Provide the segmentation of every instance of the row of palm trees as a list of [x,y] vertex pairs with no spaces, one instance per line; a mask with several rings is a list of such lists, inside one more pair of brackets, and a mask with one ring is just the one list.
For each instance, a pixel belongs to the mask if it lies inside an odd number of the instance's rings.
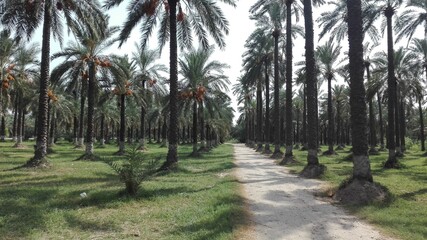
[[[302,143],[308,151],[307,165],[302,174],[312,178],[323,172],[317,157],[320,138],[327,141],[328,149],[324,154],[335,154],[334,144],[342,145],[351,142],[355,169],[353,177],[373,181],[369,169],[368,144],[370,144],[370,154],[375,153],[378,136],[384,149],[385,126],[387,126],[387,147],[390,153],[384,167],[399,167],[397,156],[401,155],[406,136],[410,135],[419,137],[424,152],[424,97],[422,72],[426,71],[425,65],[427,53],[424,49],[427,39],[411,39],[417,29],[424,26],[426,9],[424,1],[409,1],[402,12],[401,19],[397,18],[396,27],[392,29],[391,22],[400,1],[341,1],[329,3],[332,10],[323,12],[317,20],[321,29],[320,38],[329,34],[330,40],[325,44],[314,47],[312,5],[324,4],[324,2],[306,0],[301,2],[274,0],[258,0],[251,8],[252,18],[256,20],[257,28],[246,42],[247,51],[243,56],[243,73],[233,90],[239,97],[239,102],[243,104],[240,124],[246,124],[246,138],[256,142],[256,149],[270,154],[270,142],[274,142],[275,150],[272,157],[283,158],[281,163],[286,164],[293,160],[292,151],[294,143]],[[292,38],[302,33],[305,40],[305,61],[296,64],[300,68],[295,72],[292,67]],[[381,38],[374,22],[384,14],[386,21],[388,52],[371,52]],[[393,50],[393,29],[398,33],[397,39],[407,36],[411,47]],[[348,56],[341,59],[341,43],[344,38],[348,38],[349,46]],[[302,12],[304,16],[304,31],[292,24],[292,18],[297,20]],[[273,92],[273,109],[270,108],[270,77],[274,77]],[[340,78],[344,79],[347,85],[333,85],[332,80]],[[327,81],[327,91],[325,98],[321,93],[321,83]],[[300,85],[300,96],[295,96],[294,83]],[[285,155],[279,152],[281,143],[285,144]],[[285,34],[281,35],[282,27],[286,23]],[[412,116],[416,116],[417,121],[408,121]],[[265,90],[265,101],[262,100],[262,90]],[[387,102],[387,111],[381,106]],[[275,129],[269,129],[272,121]],[[285,140],[281,142],[281,131]],[[256,94],[256,101],[251,100]],[[270,111],[274,112],[272,120]],[[272,139],[271,133],[276,134]],[[367,135],[369,129],[369,141]]]
[[[191,84],[186,81],[199,84],[203,91],[197,100],[202,117],[205,105],[212,118],[202,120],[202,126],[210,130],[201,133],[222,138],[226,135],[232,118],[229,98],[220,91],[226,85],[214,82],[228,81],[220,69],[216,69],[222,64],[206,62],[211,52],[204,57],[201,50],[196,57],[205,61],[198,70],[203,72],[194,79],[184,79],[182,84],[178,82],[178,42],[182,50],[192,48],[192,35],[195,34],[204,49],[210,49],[207,36],[211,36],[220,47],[225,47],[224,34],[228,34],[228,23],[217,4],[194,1],[179,1],[173,0],[165,1],[149,0],[130,3],[128,10],[128,18],[120,29],[108,27],[108,16],[104,14],[99,1],[46,0],[44,1],[5,1],[6,11],[0,16],[2,27],[13,34],[16,39],[29,38],[41,23],[43,27],[43,31],[41,52],[38,108],[35,112],[37,117],[37,135],[35,155],[26,165],[31,166],[39,166],[46,163],[47,143],[48,136],[49,108],[51,102],[60,102],[56,90],[71,91],[74,98],[80,97],[80,116],[74,115],[74,122],[82,123],[86,121],[86,157],[93,157],[93,133],[96,101],[102,101],[108,93],[98,90],[113,88],[113,92],[118,96],[121,114],[119,143],[122,152],[124,144],[124,121],[123,116],[128,96],[134,97],[145,90],[147,85],[151,86],[161,79],[156,74],[150,75],[146,72],[149,63],[144,63],[142,58],[150,58],[144,49],[153,29],[160,23],[159,35],[160,51],[169,39],[170,45],[170,60],[168,84],[170,93],[163,105],[166,110],[161,113],[169,116],[169,121],[163,120],[164,125],[168,124],[169,151],[163,169],[173,167],[177,162],[178,127],[182,106],[178,106],[178,98],[179,84],[187,87],[186,92]],[[102,56],[102,51],[114,41],[111,37],[115,32],[120,31],[118,39],[121,45],[125,42],[133,28],[142,21],[141,42],[137,55],[131,60],[126,56]],[[60,53],[54,54],[53,58],[65,58],[64,62],[54,69],[50,76],[50,32],[62,44],[63,18],[66,25],[76,38],[77,42],[71,44]],[[144,139],[143,130],[147,104],[152,104],[145,98],[139,98],[141,108],[140,137]],[[120,0],[105,1],[103,7],[108,9],[123,3]],[[83,131],[81,126],[78,131],[80,142],[83,137]],[[84,112],[86,97],[88,104],[86,118]],[[214,111],[211,102],[216,102],[215,107],[223,111]],[[235,5],[234,1],[226,0],[226,4]],[[204,71],[214,67],[217,72]],[[139,73],[136,69],[135,59],[139,66]],[[165,70],[163,66],[157,70]],[[101,123],[106,121],[103,116]]]

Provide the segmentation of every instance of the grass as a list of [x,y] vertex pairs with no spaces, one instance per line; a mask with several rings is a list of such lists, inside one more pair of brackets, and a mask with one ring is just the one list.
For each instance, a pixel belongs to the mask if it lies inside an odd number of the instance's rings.
[[[427,239],[427,158],[421,156],[422,152],[415,150],[419,147],[414,146],[406,152],[404,157],[399,159],[404,167],[400,169],[383,170],[382,166],[387,158],[387,152],[383,152],[379,155],[374,156],[370,156],[372,173],[375,181],[388,188],[392,195],[391,201],[386,203],[357,207],[346,207],[349,211],[382,229],[384,233],[403,239],[413,240],[418,239]],[[350,154],[348,146],[345,150],[338,151],[338,155],[334,156],[323,156],[319,155],[319,162],[327,166],[327,171],[322,179],[330,182],[333,187],[338,187],[340,183],[351,175],[352,171],[352,163],[344,159]],[[291,171],[296,173],[302,170],[306,162],[306,151],[293,150],[299,163],[289,166]],[[322,150],[324,151],[328,148],[322,145]]]
[[[125,188],[109,165],[99,161],[75,161],[84,151],[74,149],[69,143],[59,143],[54,148],[55,152],[48,157],[53,166],[48,169],[13,169],[24,163],[33,156],[33,148],[19,149],[12,149],[12,142],[0,143],[0,239],[201,239],[233,239],[241,228],[245,227],[247,219],[242,198],[239,194],[239,185],[231,173],[234,166],[232,162],[232,146],[225,144],[197,159],[187,157],[192,150],[192,146],[180,146],[179,151],[180,167],[175,171],[161,174],[143,183],[136,197],[132,198],[119,193]],[[148,144],[148,152],[143,154],[148,158],[154,158],[160,156],[165,159],[167,149],[155,144]],[[95,149],[96,154],[111,157],[118,147],[110,144],[108,147]],[[84,199],[79,195],[84,192],[88,195]],[[33,142],[26,142],[26,146],[32,146]]]

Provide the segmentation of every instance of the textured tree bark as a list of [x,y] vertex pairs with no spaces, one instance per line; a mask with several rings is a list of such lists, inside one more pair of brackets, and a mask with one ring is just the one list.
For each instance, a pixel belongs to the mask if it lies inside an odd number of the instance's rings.
[[388,130],[387,143],[389,151],[388,158],[385,164],[384,168],[394,168],[398,166],[398,163],[396,155],[395,129],[395,115],[396,93],[396,85],[394,63],[393,37],[392,26],[392,17],[394,14],[394,8],[390,5],[385,9],[384,13],[387,19],[387,44],[388,48],[387,52],[388,58],[388,76],[387,80],[388,86]]
[[92,159],[93,157],[93,147],[94,125],[94,121],[95,89],[96,85],[95,80],[96,82],[95,75],[95,63],[91,60],[89,61],[88,62],[88,68],[89,74],[87,92],[88,103],[87,116],[86,142],[85,151],[85,155],[81,158],[84,159]]
[[265,115],[265,132],[264,130],[265,136],[265,143],[263,153],[266,154],[271,154],[270,143],[270,94],[270,86],[268,70],[269,68],[269,63],[266,59],[264,63],[265,65],[264,71],[265,79],[265,100],[266,104]]
[[257,143],[257,147],[256,151],[258,152],[262,152],[263,148],[262,141],[263,141],[262,137],[263,133],[263,123],[262,119],[263,117],[263,113],[262,92],[262,88],[261,79],[257,79],[257,94],[256,92],[257,98]]
[[371,173],[368,152],[368,148],[366,108],[366,95],[363,80],[364,67],[363,56],[363,42],[362,23],[361,4],[360,0],[347,1],[349,17],[348,15],[349,37],[349,51],[350,73],[350,109],[352,130],[351,130],[353,149],[353,179],[357,179],[372,182],[373,180]]
[[285,101],[286,108],[286,112],[285,121],[286,125],[285,129],[286,135],[286,145],[285,143],[286,148],[285,152],[284,157],[281,163],[286,164],[291,163],[295,161],[293,154],[293,126],[292,128],[293,122],[293,110],[292,112],[293,105],[292,96],[293,98],[292,85],[292,62],[293,64],[292,57],[293,59],[292,52],[292,15],[291,6],[294,0],[286,0],[286,51],[285,55],[286,59],[286,103]]
[[279,48],[278,44],[278,40],[280,33],[280,29],[276,29],[273,31],[274,43],[274,97],[274,151],[271,157],[274,158],[281,158],[283,154],[280,150],[280,140],[281,136],[280,127],[280,118],[279,95],[279,58],[278,60],[279,55],[278,48]]
[[307,125],[308,129],[307,134],[310,137],[307,139],[308,147],[307,164],[300,174],[302,177],[311,178],[316,178],[324,172],[325,168],[322,164],[320,166],[317,154],[318,150],[318,128],[317,95],[317,82],[315,74],[314,44],[314,35],[313,26],[312,7],[311,0],[304,0],[304,12],[305,34],[305,47],[306,69],[307,98]]
[[47,165],[48,163],[46,159],[47,149],[47,139],[48,131],[47,127],[48,101],[48,88],[50,80],[49,79],[50,57],[50,38],[52,17],[51,16],[51,1],[46,1],[44,5],[44,9],[42,37],[41,62],[41,71],[39,87],[38,112],[37,117],[37,136],[34,157],[27,162],[26,165],[28,167],[35,167]]
[[162,165],[161,170],[166,170],[174,167],[178,162],[177,147],[178,149],[177,136],[178,123],[177,102],[177,82],[178,78],[177,65],[177,26],[176,22],[177,0],[167,0],[170,8],[169,14],[170,34],[170,95],[169,100],[170,116],[169,145],[167,157],[165,163]]

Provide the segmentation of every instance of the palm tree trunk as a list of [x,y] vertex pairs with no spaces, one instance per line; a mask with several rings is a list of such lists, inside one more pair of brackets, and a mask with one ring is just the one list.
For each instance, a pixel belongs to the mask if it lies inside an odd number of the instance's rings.
[[418,100],[419,106],[418,106],[420,122],[420,133],[421,147],[421,151],[425,151],[425,143],[424,126],[423,112],[422,103],[422,96],[419,96]]
[[280,150],[280,118],[279,95],[279,63],[278,40],[280,33],[280,29],[276,29],[273,31],[274,43],[275,47],[274,48],[274,111],[275,115],[274,116],[274,151],[272,156],[270,157],[275,158],[280,158],[282,157],[282,153]]
[[262,110],[263,112],[262,93],[262,88],[261,79],[260,77],[257,81],[257,94],[256,92],[257,98],[257,143],[257,147],[256,151],[258,152],[262,152],[263,148],[262,143],[263,127],[262,129],[263,122],[262,124],[263,115]]
[[54,147],[53,146],[55,141],[55,137],[56,121],[56,116],[54,108],[51,114],[50,125],[49,141],[48,146],[50,148]]
[[141,106],[141,110],[140,125],[140,131],[139,142],[140,146],[139,148],[140,150],[144,150],[145,148],[145,119],[146,111],[144,106]]
[[372,99],[370,99],[369,102],[369,125],[370,141],[370,145],[369,154],[372,155],[377,155],[378,153],[377,149],[376,148],[376,132],[375,125],[374,112]]
[[[375,121],[374,117],[373,100],[371,99],[369,99],[369,127],[370,141],[370,145],[369,154],[372,155],[377,155],[378,153],[378,151],[376,149],[376,136]],[[367,80],[369,83],[370,79],[370,63],[369,61],[365,61],[364,63],[366,70],[367,76]]]
[[197,102],[198,101],[194,100],[193,105],[193,125],[192,130],[193,134],[193,151],[191,155],[196,155],[197,153],[197,140],[198,128],[197,119],[198,121],[197,113],[198,111],[197,106]]
[[204,125],[205,127],[204,114],[204,107],[203,102],[200,103],[199,112],[200,110],[199,115],[198,117],[200,118],[200,134],[201,146],[199,150],[202,151],[206,151],[206,135]]
[[347,1],[348,11],[348,25],[349,29],[348,33],[349,45],[350,81],[350,109],[352,129],[351,130],[353,149],[353,179],[372,182],[373,180],[370,168],[370,164],[368,154],[367,132],[366,103],[366,97],[363,79],[364,72],[363,55],[363,43],[362,23],[361,4],[360,0]]
[[86,79],[82,79],[81,93],[80,106],[79,126],[78,140],[77,147],[83,147],[84,143],[83,133],[84,129],[84,112],[86,99],[87,85],[87,81]]
[[335,154],[335,152],[333,148],[334,140],[334,120],[333,116],[332,97],[332,87],[331,83],[332,79],[332,75],[330,75],[327,77],[328,85],[328,104],[327,108],[328,114],[328,124],[327,128],[328,130],[328,150],[326,153],[326,154],[331,155]]
[[402,100],[399,100],[400,96],[400,92],[399,87],[400,86],[396,85],[396,92],[397,96],[395,100],[395,115],[394,113],[395,121],[395,134],[396,152],[396,156],[399,157],[403,156],[402,148],[401,143],[401,139],[400,120],[400,101]]
[[158,119],[157,138],[157,143],[161,143],[161,134],[162,122],[160,116]]
[[389,151],[388,158],[386,162],[384,167],[389,168],[395,168],[398,164],[396,156],[395,128],[395,114],[396,92],[396,82],[394,74],[394,55],[393,44],[392,21],[392,17],[394,13],[394,10],[392,6],[388,6],[385,11],[385,15],[387,19],[387,28],[388,62],[388,76],[387,80],[388,86],[388,130],[387,143]]
[[105,145],[105,116],[103,113],[101,117],[100,128],[100,145],[103,146]]
[[177,77],[178,79],[177,70],[177,31],[176,16],[177,4],[177,0],[167,0],[170,8],[169,14],[170,34],[170,95],[169,99],[170,117],[169,144],[167,157],[165,162],[160,169],[165,170],[172,168],[178,162],[178,157],[177,152],[178,148],[177,141],[178,117],[177,106]]
[[21,147],[22,145],[22,126],[21,122],[22,120],[22,111],[23,113],[22,104],[22,94],[18,92],[16,95],[17,107],[16,112],[17,110],[16,128],[16,142],[14,146],[15,147]]
[[307,98],[306,83],[303,83],[303,112],[302,127],[302,131],[301,136],[302,134],[301,142],[303,146],[301,149],[302,150],[306,150],[308,149],[307,140],[307,100],[306,102]]
[[283,164],[287,164],[295,161],[292,150],[293,150],[293,133],[292,122],[293,118],[292,109],[293,105],[292,98],[292,57],[293,59],[292,52],[292,15],[291,6],[294,0],[286,0],[286,52],[285,54],[286,60],[286,118],[285,122],[286,122],[285,132],[286,132],[285,154],[283,159],[281,163]]
[[304,0],[304,11],[305,33],[305,47],[306,69],[307,98],[307,135],[311,137],[307,138],[308,147],[307,164],[301,174],[302,177],[314,178],[320,176],[324,171],[324,166],[320,165],[317,154],[318,150],[318,116],[317,103],[317,82],[315,74],[314,42],[314,38],[313,21],[311,0]]
[[19,108],[18,104],[19,104],[18,102],[19,100],[17,96],[15,99],[14,107],[14,111],[13,124],[12,131],[13,135],[12,140],[14,142],[16,142],[17,136],[17,129],[18,113],[18,106]]
[[45,158],[47,152],[47,143],[48,131],[47,127],[48,102],[49,71],[50,65],[50,40],[51,24],[52,20],[51,15],[51,8],[52,6],[50,1],[46,1],[44,5],[44,17],[42,35],[41,63],[41,72],[39,86],[39,95],[37,117],[37,137],[35,149],[34,157],[27,162],[25,166],[34,167],[40,166],[48,164]]
[[120,97],[120,122],[119,141],[119,150],[116,154],[120,155],[124,154],[125,150],[125,129],[126,131],[125,116],[125,94],[121,94]]
[[93,119],[94,115],[95,95],[95,64],[91,59],[88,63],[89,72],[88,93],[87,91],[88,103],[87,126],[86,141],[85,158],[87,158],[91,159],[93,156],[93,143],[94,123]]
[[269,63],[267,60],[264,62],[265,66],[264,70],[265,80],[265,100],[266,104],[265,117],[265,144],[263,153],[267,154],[271,154],[270,145],[270,91],[269,87],[270,87],[268,70],[269,68]]
[[402,153],[404,153],[406,149],[406,143],[405,141],[406,131],[405,110],[405,104],[403,99],[400,104],[400,135],[401,147]]
[[1,113],[1,117],[0,132],[0,141],[3,142],[5,141],[5,136],[6,138],[5,132],[6,134],[5,118],[3,113]]
[[163,120],[162,133],[161,131],[162,139],[162,145],[160,146],[164,147],[167,147],[167,124],[166,119],[164,122]]
[[385,149],[384,138],[384,133],[383,120],[382,109],[381,98],[379,93],[377,93],[378,109],[379,113],[379,117],[380,133],[380,149],[381,151]]

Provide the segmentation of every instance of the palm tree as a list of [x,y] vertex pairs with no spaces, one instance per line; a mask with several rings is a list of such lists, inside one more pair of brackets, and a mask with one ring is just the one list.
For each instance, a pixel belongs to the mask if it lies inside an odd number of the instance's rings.
[[[120,39],[123,43],[129,36],[134,27],[142,20],[142,29],[141,46],[144,48],[148,39],[151,35],[153,29],[160,23],[158,38],[159,42],[159,49],[163,48],[168,39],[170,40],[170,74],[169,81],[170,87],[169,108],[170,112],[169,141],[169,146],[166,161],[161,168],[165,170],[174,167],[178,161],[177,151],[178,137],[178,113],[177,104],[178,78],[177,62],[178,58],[177,54],[178,40],[182,49],[192,47],[192,31],[196,34],[203,47],[209,48],[208,35],[211,35],[220,48],[225,47],[224,37],[224,33],[228,34],[228,22],[215,1],[207,5],[205,1],[173,0],[169,0],[159,3],[158,0],[141,1],[133,2],[129,8],[129,14],[127,19],[120,34]],[[124,0],[107,0],[104,7],[109,8],[121,4]],[[220,2],[230,5],[235,6],[235,0],[221,0]]]
[[1,117],[0,136],[0,141],[5,141],[5,135],[6,131],[5,126],[5,121],[6,109],[4,103],[5,88],[3,87],[3,83],[7,81],[6,72],[4,71],[11,70],[9,66],[12,54],[15,50],[16,46],[16,42],[12,39],[9,31],[4,30],[0,32],[0,79],[1,83],[0,94],[0,113]]
[[94,157],[93,150],[94,122],[95,94],[98,83],[96,80],[97,68],[102,72],[102,68],[108,68],[110,64],[108,57],[101,54],[105,49],[113,44],[114,40],[111,40],[112,35],[119,30],[115,27],[108,28],[107,24],[108,20],[107,16],[103,16],[105,22],[96,29],[90,29],[79,23],[78,28],[74,29],[74,33],[79,43],[72,43],[62,51],[54,54],[53,58],[65,57],[65,61],[54,69],[52,73],[53,79],[62,79],[69,88],[76,91],[81,80],[81,103],[80,126],[80,141],[83,141],[83,116],[85,100],[86,95],[88,99],[87,116],[86,145],[85,154],[80,157],[80,159],[90,159]]
[[[272,44],[271,37],[265,36],[266,29],[262,28],[257,28],[248,38],[246,41],[245,46],[248,50],[243,55],[243,65],[245,72],[241,79],[243,84],[248,87],[252,86],[256,86],[257,112],[257,145],[256,149],[258,152],[263,151],[262,143],[263,139],[263,116],[262,89],[264,85],[266,88],[266,105],[265,132],[267,135],[269,131],[269,92],[269,86],[268,75],[269,62],[271,62],[272,52],[271,53]],[[266,148],[269,152],[269,136],[266,136]],[[265,84],[261,81],[264,80]]]
[[[384,167],[387,168],[395,168],[399,165],[397,160],[396,153],[395,129],[397,122],[395,122],[395,118],[396,112],[395,112],[397,97],[397,90],[395,73],[394,56],[393,41],[393,37],[392,18],[395,13],[397,5],[400,4],[401,0],[386,0],[384,5],[379,5],[377,12],[376,11],[377,17],[382,11],[386,17],[387,31],[387,40],[388,74],[387,80],[388,90],[388,139],[389,155]],[[382,4],[382,1],[378,3],[378,4]]]
[[37,77],[37,72],[39,69],[39,63],[36,59],[38,56],[40,50],[37,44],[31,44],[27,46],[19,44],[16,51],[13,55],[13,62],[14,66],[9,73],[14,78],[13,85],[14,92],[15,96],[15,100],[18,104],[18,108],[16,109],[18,112],[17,116],[18,116],[16,136],[17,136],[15,147],[21,147],[22,145],[23,136],[22,121],[25,107],[24,103],[24,99],[30,94],[30,89],[34,86],[34,82]]
[[275,127],[274,144],[274,151],[271,157],[274,158],[281,158],[283,154],[280,150],[280,119],[279,96],[279,42],[279,37],[281,33],[282,26],[281,22],[284,16],[284,12],[280,6],[280,3],[276,1],[270,1],[265,4],[255,4],[251,7],[250,12],[254,13],[254,18],[258,18],[259,24],[266,26],[264,27],[273,28],[272,34],[274,39],[274,104],[273,108],[275,113],[273,122]]
[[[198,120],[200,120],[200,132],[203,132],[205,125],[203,121],[204,117],[204,105],[210,103],[212,97],[218,94],[218,92],[227,91],[228,89],[227,85],[230,84],[228,77],[224,75],[224,69],[228,68],[228,65],[215,61],[210,60],[214,49],[212,48],[206,50],[203,49],[193,50],[185,54],[182,59],[179,60],[180,72],[184,79],[182,83],[183,89],[180,94],[180,97],[185,100],[186,99],[192,100],[193,107],[193,151],[191,155],[195,156],[198,155],[197,145],[198,125]],[[202,145],[201,150],[204,151],[205,146]],[[198,111],[200,114],[197,116]]]
[[[145,98],[148,97],[148,93],[149,89],[156,91],[158,88],[159,84],[155,84],[160,80],[164,80],[160,73],[166,73],[167,71],[166,67],[162,64],[156,64],[155,61],[158,60],[159,56],[158,52],[153,50],[143,50],[140,46],[136,45],[136,52],[133,52],[132,59],[135,63],[137,68],[135,74],[136,84],[141,91],[141,93]],[[139,149],[144,150],[145,148],[145,121],[147,109],[147,104],[145,101],[141,106],[141,110],[139,138],[139,142],[140,146]]]
[[[410,50],[415,56],[418,60],[417,62],[421,64],[427,78],[427,40],[425,39],[413,39],[412,42],[412,46],[411,44]],[[423,101],[423,91],[422,87],[418,84],[419,85],[415,87],[415,91],[419,105],[420,125],[420,133],[421,147],[421,151],[425,151],[425,139],[424,128],[423,113],[422,109]]]
[[113,92],[118,98],[118,103],[120,110],[120,117],[119,140],[119,151],[115,154],[119,155],[123,155],[125,152],[125,143],[126,121],[126,97],[129,96],[134,95],[134,93],[132,85],[135,80],[135,76],[134,76],[136,68],[134,62],[129,60],[128,56],[126,55],[122,57],[114,55],[110,58],[112,59],[110,71],[111,73],[112,82],[115,87]]
[[[353,171],[352,178],[338,190],[336,197],[342,201],[357,204],[371,202],[380,196],[384,196],[385,192],[382,188],[373,183],[368,154],[367,133],[366,104],[365,91],[363,81],[364,66],[363,51],[362,14],[360,0],[348,1],[348,9],[349,49],[350,87],[350,100],[352,132],[353,154]],[[352,193],[351,197],[348,196],[351,191]],[[354,189],[358,189],[355,193]]]
[[316,56],[318,60],[319,64],[319,70],[327,80],[328,84],[327,90],[328,89],[327,107],[328,119],[328,150],[323,154],[330,155],[336,154],[333,148],[334,140],[334,130],[335,126],[334,121],[334,117],[332,102],[332,85],[331,83],[335,73],[334,65],[335,65],[339,57],[341,48],[339,47],[335,47],[331,40],[323,45],[318,47],[316,52]]
[[[334,40],[339,43],[347,36],[348,31],[348,27],[347,20],[348,22],[347,0],[341,0],[337,1],[330,1],[326,4],[333,6],[328,6],[328,8],[333,10],[322,12],[320,16],[316,21],[319,23],[319,27],[323,29],[321,31],[319,34],[319,38],[321,39],[329,33],[330,33],[331,40]],[[363,18],[362,27],[363,34],[367,33],[370,39],[376,44],[380,39],[380,35],[377,28],[373,24],[375,18],[368,17],[373,12],[372,4],[367,0],[361,0],[362,8],[362,14]]]
[[47,152],[47,139],[48,131],[47,127],[48,113],[48,91],[49,81],[50,53],[50,43],[51,31],[55,38],[62,42],[62,22],[59,14],[62,12],[67,25],[70,29],[74,29],[77,23],[81,21],[88,25],[90,29],[95,29],[104,24],[103,18],[103,14],[98,7],[98,1],[88,0],[79,1],[75,0],[70,0],[66,1],[60,0],[30,1],[22,1],[6,0],[6,10],[1,19],[3,25],[8,29],[13,29],[17,37],[21,37],[25,35],[29,38],[34,32],[41,22],[43,22],[42,37],[41,72],[40,76],[37,124],[37,137],[34,157],[27,162],[24,166],[31,167],[43,166],[47,164],[45,157]]
[[317,118],[318,120],[317,103],[317,82],[315,72],[314,40],[312,9],[312,0],[303,0],[304,10],[305,36],[305,54],[306,74],[307,96],[307,135],[311,137],[308,138],[308,147],[307,164],[301,174],[302,177],[314,178],[320,176],[324,171],[324,166],[319,164],[319,161],[317,155],[318,139]]

